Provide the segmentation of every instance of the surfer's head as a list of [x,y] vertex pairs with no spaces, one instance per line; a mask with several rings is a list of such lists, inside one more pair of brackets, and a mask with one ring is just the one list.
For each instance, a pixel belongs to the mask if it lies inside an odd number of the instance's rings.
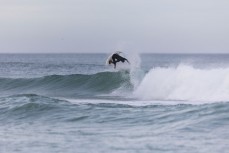
[[112,60],[108,60],[110,61],[107,63],[111,64],[112,62]]

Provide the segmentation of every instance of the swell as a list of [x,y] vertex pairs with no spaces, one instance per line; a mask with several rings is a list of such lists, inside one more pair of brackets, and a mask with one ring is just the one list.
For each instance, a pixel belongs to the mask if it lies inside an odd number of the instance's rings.
[[129,72],[124,71],[120,72],[104,72],[88,75],[81,74],[63,75],[54,75],[46,76],[38,78],[0,78],[0,92],[7,94],[18,94],[33,93],[37,94],[57,96],[80,95],[89,95],[102,94],[109,93],[123,86],[131,88]]
[[137,106],[126,104],[110,103],[72,103],[66,100],[54,98],[33,94],[22,94],[20,95],[14,95],[0,98],[0,122],[21,122],[29,121],[54,122],[83,122],[108,124],[117,125],[148,125],[153,126],[156,131],[158,126],[163,126],[169,128],[165,130],[177,129],[181,131],[191,130],[200,130],[207,127],[219,127],[229,123],[228,113],[229,109],[229,102],[221,103],[216,103],[200,105],[183,104],[175,105],[167,105],[153,104],[145,106]]
[[54,119],[58,116],[62,114],[63,110],[67,110],[66,109],[69,105],[70,104],[66,101],[39,95],[33,94],[20,94],[18,95],[14,95],[0,98],[0,120],[3,122],[13,122],[17,121],[30,119],[35,120],[41,119],[45,120],[49,120]]

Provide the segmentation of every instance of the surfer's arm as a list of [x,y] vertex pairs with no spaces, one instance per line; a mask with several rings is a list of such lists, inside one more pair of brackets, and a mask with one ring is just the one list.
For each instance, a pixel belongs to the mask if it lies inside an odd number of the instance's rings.
[[130,65],[130,62],[125,58],[124,57],[124,61],[127,61]]
[[130,63],[126,58],[126,60],[130,65]]

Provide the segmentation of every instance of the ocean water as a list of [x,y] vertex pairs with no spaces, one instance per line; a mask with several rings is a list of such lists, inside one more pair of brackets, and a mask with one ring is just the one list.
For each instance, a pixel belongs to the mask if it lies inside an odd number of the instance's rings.
[[118,64],[115,70],[110,66],[104,65],[108,54],[0,54],[0,153],[60,153],[64,152],[69,153],[152,153],[228,153],[229,147],[229,54],[224,54],[141,54],[127,54],[131,64]]

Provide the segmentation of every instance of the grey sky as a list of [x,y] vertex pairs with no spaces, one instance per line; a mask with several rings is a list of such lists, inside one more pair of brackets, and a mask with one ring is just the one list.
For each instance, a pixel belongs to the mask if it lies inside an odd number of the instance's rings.
[[84,52],[110,52],[114,50],[123,50],[143,52],[162,53],[218,53],[220,52],[229,53],[229,0],[134,0],[0,0],[0,52],[10,53],[11,52]]

